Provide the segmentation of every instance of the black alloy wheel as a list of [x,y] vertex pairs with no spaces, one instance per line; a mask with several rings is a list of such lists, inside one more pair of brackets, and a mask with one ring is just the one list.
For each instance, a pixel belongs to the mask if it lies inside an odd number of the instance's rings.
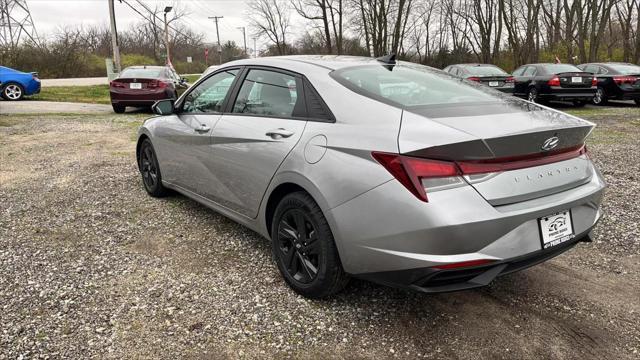
[[286,269],[290,276],[298,282],[302,284],[309,284],[317,277],[321,253],[320,255],[319,243],[315,227],[309,217],[301,209],[290,209],[282,215],[281,219],[278,225],[278,249],[282,255]]
[[162,179],[156,155],[150,140],[146,138],[140,146],[140,151],[138,156],[139,160],[139,168],[146,191],[153,197],[164,197],[167,193],[167,189],[162,184],[161,178]]
[[278,269],[289,286],[298,293],[308,298],[322,298],[330,296],[342,290],[348,281],[348,276],[343,269],[330,227],[320,208],[310,195],[301,191],[285,195],[276,207],[271,228],[272,250]]

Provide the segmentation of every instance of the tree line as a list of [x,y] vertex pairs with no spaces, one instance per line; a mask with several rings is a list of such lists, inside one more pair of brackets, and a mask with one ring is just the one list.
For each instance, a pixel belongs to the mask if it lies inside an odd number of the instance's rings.
[[[523,63],[557,61],[569,63],[581,63],[591,61],[620,61],[640,63],[640,0],[247,0],[247,20],[254,35],[269,45],[260,51],[261,56],[295,54],[333,54],[375,56],[396,53],[400,58],[440,68],[453,63],[468,62],[494,63],[510,71]],[[60,28],[48,41],[38,44],[26,42],[15,48],[0,48],[0,64],[28,71],[37,71],[44,77],[105,76],[104,58],[111,56],[111,41],[109,29],[105,26]],[[211,44],[204,44],[205,35],[191,26],[185,16],[189,14],[179,7],[172,12],[169,22],[172,27],[169,46],[171,50],[173,63],[179,73],[197,73],[220,60]],[[124,65],[143,64],[165,64],[164,26],[157,21],[163,9],[155,7],[156,15],[118,33]],[[222,62],[247,57],[243,49],[233,42],[226,42],[222,47]],[[205,47],[210,49],[209,61],[205,63]],[[193,57],[193,62],[187,63],[187,57]]]
[[[249,3],[251,23],[256,34],[267,39],[273,44],[269,50],[269,54],[306,53],[307,49],[327,54],[344,54],[363,53],[373,57],[393,53],[407,60],[440,67],[459,62],[474,62],[495,63],[511,69],[522,64],[543,61],[557,61],[575,63],[594,61],[611,61],[640,62],[640,38],[638,31],[640,24],[640,0],[253,0]],[[306,21],[312,30],[295,41],[288,42],[292,16],[298,16]]]

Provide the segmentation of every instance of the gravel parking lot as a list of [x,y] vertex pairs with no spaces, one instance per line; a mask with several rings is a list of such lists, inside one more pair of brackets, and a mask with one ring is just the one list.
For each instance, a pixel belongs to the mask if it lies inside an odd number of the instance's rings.
[[565,254],[539,266],[501,278],[488,287],[471,291],[434,295],[401,291],[353,280],[344,293],[329,301],[313,301],[301,298],[287,288],[273,264],[268,243],[254,233],[178,194],[160,201],[145,194],[135,164],[135,131],[146,115],[134,114],[56,115],[0,115],[0,359],[49,357],[152,358],[200,357],[221,358],[295,358],[476,358],[640,359],[640,161],[640,109],[621,105],[607,108],[588,108],[572,111],[599,124],[587,146],[609,184],[604,203],[605,217],[599,225],[594,243],[584,243]]

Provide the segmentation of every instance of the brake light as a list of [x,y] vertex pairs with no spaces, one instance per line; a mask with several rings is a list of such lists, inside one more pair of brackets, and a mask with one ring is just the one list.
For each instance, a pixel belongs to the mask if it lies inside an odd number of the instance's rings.
[[125,86],[124,84],[114,80],[110,82],[110,86],[116,88],[124,88]]
[[467,175],[493,173],[532,167],[568,160],[588,153],[586,147],[582,144],[573,147],[549,152],[473,161],[446,161],[420,158],[382,152],[372,152],[372,157],[388,171],[415,196],[425,202],[429,202],[425,188],[439,186],[460,186],[466,184],[461,177]]
[[533,167],[571,159],[587,153],[587,149],[585,145],[578,145],[573,147],[545,153],[539,153],[527,155],[510,157],[498,158],[488,160],[468,161],[458,161],[457,164],[460,168],[462,173],[466,175],[475,174],[491,173]]
[[151,80],[147,85],[148,88],[164,88],[168,87],[169,84],[167,82],[160,80]]
[[467,79],[467,80],[476,82],[480,82],[482,80],[478,77],[470,77],[468,78]]
[[515,78],[513,76],[509,76],[511,77],[506,78],[505,82],[508,83],[513,83],[515,82]]
[[455,163],[451,162],[410,157],[395,154],[379,152],[372,152],[373,158],[386,168],[395,178],[417,197],[423,201],[428,202],[426,191],[421,179],[454,177],[461,175],[459,170]]
[[596,77],[593,77],[592,79],[591,86],[593,87],[597,86],[598,81]]
[[629,84],[634,84],[637,80],[638,82],[638,77],[632,76],[614,76],[613,79],[615,83],[619,85],[622,84],[628,83]]
[[560,86],[560,80],[558,76],[554,76],[554,77],[550,79],[547,83],[550,86]]
[[443,270],[462,268],[468,267],[485,265],[493,262],[496,260],[481,259],[477,259],[479,260],[473,260],[446,264],[434,266],[431,268]]

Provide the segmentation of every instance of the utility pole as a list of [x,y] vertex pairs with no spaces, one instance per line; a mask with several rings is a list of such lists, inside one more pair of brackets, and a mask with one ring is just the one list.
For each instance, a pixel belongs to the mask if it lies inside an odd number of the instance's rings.
[[113,58],[115,67],[115,69],[118,73],[121,72],[121,64],[119,48],[118,44],[118,40],[116,24],[114,4],[114,0],[108,0],[109,8],[110,19],[111,33],[113,54]]
[[223,16],[212,16],[207,18],[212,19],[215,21],[216,27],[217,41],[219,56],[219,64],[222,64],[222,50],[220,40],[218,24],[218,20],[224,18]]
[[246,37],[246,27],[242,26],[244,27],[238,27],[238,29],[241,29],[243,33],[244,47],[244,52],[245,56],[248,56],[247,52]]
[[169,33],[168,28],[167,15],[172,9],[171,5],[164,8],[164,15],[165,35],[165,40],[166,54],[167,58],[166,60],[166,64],[172,66],[170,55]]
[[254,51],[254,58],[257,58],[258,56],[258,52],[256,44],[256,39],[254,36],[253,41],[254,47],[253,45]]

